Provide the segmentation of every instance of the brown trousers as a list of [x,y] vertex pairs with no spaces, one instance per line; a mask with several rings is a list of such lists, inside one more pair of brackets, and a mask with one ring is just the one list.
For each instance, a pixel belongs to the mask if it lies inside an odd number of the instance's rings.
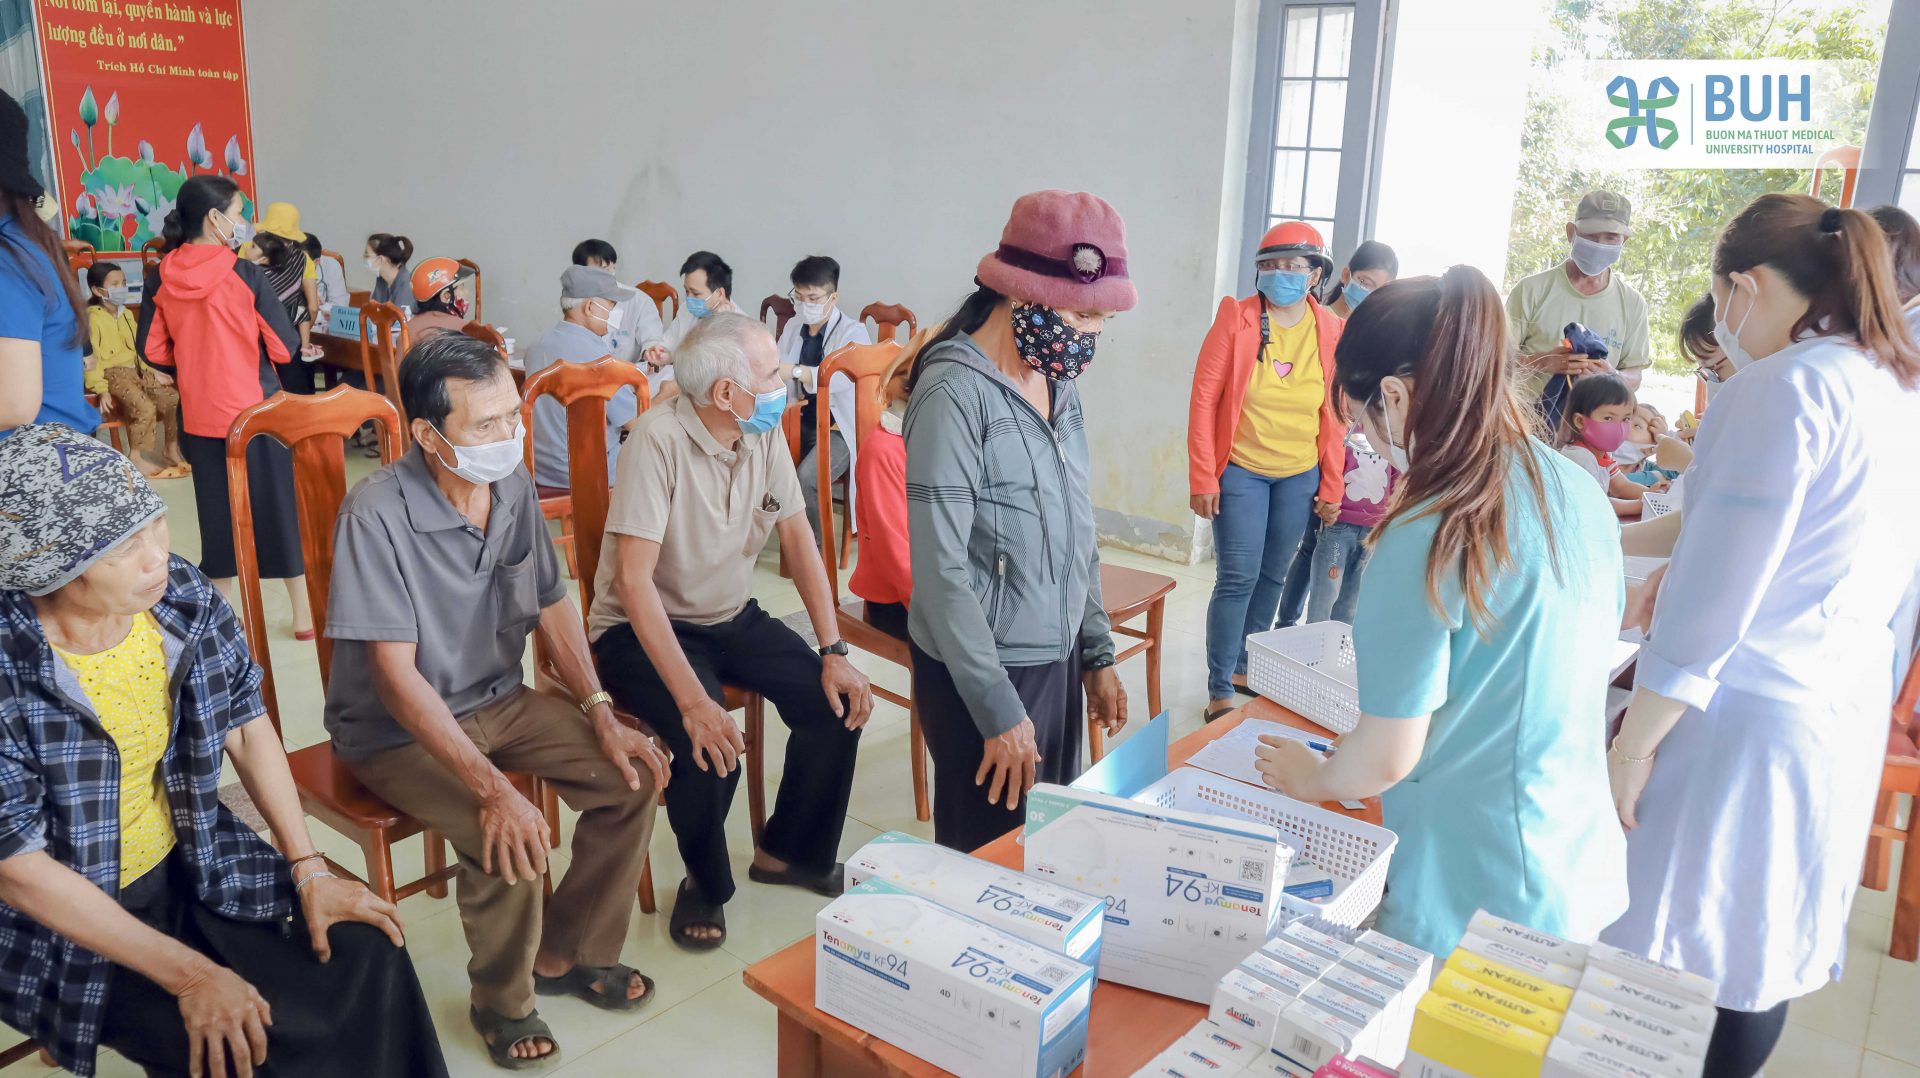
[[109,396],[128,425],[131,448],[157,456],[161,448],[156,423],[177,424],[179,396],[175,387],[161,383],[152,371],[144,368],[112,367],[101,371],[107,382]]
[[510,1018],[523,1017],[534,1008],[533,966],[537,950],[564,955],[584,966],[607,966],[619,961],[652,831],[657,797],[646,768],[638,767],[643,789],[630,791],[615,765],[606,758],[588,721],[566,702],[524,687],[461,721],[461,728],[498,768],[544,778],[567,804],[581,812],[573,837],[570,867],[545,905],[541,880],[523,880],[511,886],[480,869],[482,834],[476,797],[456,775],[416,743],[347,765],[372,792],[446,838],[458,856],[457,899],[471,955],[468,967],[474,1004]]

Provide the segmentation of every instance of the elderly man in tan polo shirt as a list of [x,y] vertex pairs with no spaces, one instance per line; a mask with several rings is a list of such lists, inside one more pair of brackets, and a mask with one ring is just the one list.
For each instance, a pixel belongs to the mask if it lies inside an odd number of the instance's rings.
[[[712,949],[725,939],[724,905],[735,891],[723,827],[737,785],[743,736],[722,704],[724,683],[764,694],[790,729],[780,788],[748,875],[757,882],[796,885],[827,895],[839,894],[843,874],[836,857],[851,791],[858,738],[873,705],[868,680],[848,663],[826,574],[807,518],[795,466],[778,426],[786,403],[774,339],[758,321],[734,312],[708,316],[674,351],[680,398],[643,414],[620,451],[606,531],[614,545],[600,564],[589,630],[599,667],[620,705],[650,725],[672,749],[672,794],[666,806],[689,875],[680,887],[671,924],[673,939],[686,949]],[[753,567],[768,538],[777,529],[781,550],[821,643],[818,653],[750,597]]]

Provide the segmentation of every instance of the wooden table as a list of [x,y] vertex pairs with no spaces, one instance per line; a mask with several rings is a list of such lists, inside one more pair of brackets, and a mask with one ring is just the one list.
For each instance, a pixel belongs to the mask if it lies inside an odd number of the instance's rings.
[[[747,968],[742,974],[745,984],[773,1004],[778,1012],[778,1073],[781,1078],[864,1078],[868,1076],[937,1076],[945,1072],[895,1046],[820,1012],[815,1006],[815,938],[809,936]],[[1092,995],[1086,1062],[1074,1072],[1081,1078],[1127,1078],[1207,1015],[1203,1005],[1102,980]],[[1180,764],[1210,741],[1221,736],[1251,716],[1319,733],[1327,731],[1263,698],[1257,699],[1170,746],[1169,766]],[[1014,831],[975,851],[981,858],[1017,870],[1023,869],[1023,854]],[[1323,807],[1376,824],[1382,821],[1378,799],[1371,799],[1364,810],[1349,812],[1330,802]]]

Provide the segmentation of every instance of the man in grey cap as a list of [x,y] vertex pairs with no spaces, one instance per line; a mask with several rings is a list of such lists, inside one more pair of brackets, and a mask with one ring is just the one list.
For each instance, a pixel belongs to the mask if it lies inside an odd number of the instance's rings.
[[[561,274],[561,307],[563,319],[534,342],[524,358],[528,378],[555,362],[588,362],[613,353],[612,338],[623,328],[619,323],[628,313],[626,302],[637,293],[620,285],[609,270],[576,264]],[[565,493],[569,488],[567,412],[553,397],[545,396],[535,402],[532,438],[535,452],[534,480],[543,498]],[[608,475],[612,475],[623,432],[638,415],[638,401],[632,390],[623,388],[609,401],[606,407]]]
[[[1597,190],[1585,193],[1565,231],[1571,249],[1563,263],[1519,280],[1507,298],[1507,308],[1522,375],[1522,390],[1528,401],[1545,399],[1551,421],[1558,421],[1558,407],[1573,378],[1610,369],[1637,390],[1643,370],[1651,364],[1647,302],[1631,284],[1616,277],[1612,269],[1632,233],[1629,199],[1614,192]],[[1608,355],[1603,359],[1579,353],[1565,343],[1565,328],[1576,321],[1607,343]]]

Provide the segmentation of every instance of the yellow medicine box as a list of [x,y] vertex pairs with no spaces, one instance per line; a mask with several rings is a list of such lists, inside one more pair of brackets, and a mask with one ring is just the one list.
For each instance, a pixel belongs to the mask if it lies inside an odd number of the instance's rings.
[[1551,1038],[1537,1031],[1500,1017],[1486,1013],[1450,997],[1430,992],[1419,1001],[1408,1050],[1435,1064],[1481,1078],[1538,1078]]
[[1538,978],[1500,962],[1463,950],[1456,950],[1448,958],[1444,968],[1484,982],[1506,993],[1542,1009],[1563,1012],[1571,1005],[1573,990]]
[[1432,985],[1433,991],[1468,1004],[1481,1011],[1507,1019],[1551,1037],[1559,1030],[1564,1017],[1562,1013],[1534,1004],[1452,969],[1443,969]]

